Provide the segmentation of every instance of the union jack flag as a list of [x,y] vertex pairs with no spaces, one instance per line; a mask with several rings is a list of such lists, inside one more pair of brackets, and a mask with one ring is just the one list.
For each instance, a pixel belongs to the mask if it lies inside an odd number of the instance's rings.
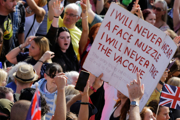
[[27,120],[41,120],[41,106],[40,102],[41,104],[40,99],[40,93],[38,89],[36,89],[36,92],[34,94],[33,98],[32,98],[30,107],[28,111],[28,113],[26,119]]
[[164,106],[175,109],[180,109],[180,87],[168,85],[169,84],[164,84],[162,90],[161,94],[160,99],[159,105],[162,106]]

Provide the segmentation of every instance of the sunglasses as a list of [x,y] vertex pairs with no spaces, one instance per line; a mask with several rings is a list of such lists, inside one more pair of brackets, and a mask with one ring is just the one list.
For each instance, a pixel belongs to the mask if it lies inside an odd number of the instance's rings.
[[159,12],[164,10],[158,7],[152,6],[152,9],[158,11]]
[[46,73],[49,77],[53,79],[56,75],[57,74],[51,74],[51,75],[47,73]]

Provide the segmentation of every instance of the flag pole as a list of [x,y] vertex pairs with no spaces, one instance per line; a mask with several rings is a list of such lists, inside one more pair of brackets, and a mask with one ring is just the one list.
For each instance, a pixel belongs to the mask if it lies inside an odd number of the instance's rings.
[[159,110],[159,103],[156,111],[156,117],[157,119],[157,115]]

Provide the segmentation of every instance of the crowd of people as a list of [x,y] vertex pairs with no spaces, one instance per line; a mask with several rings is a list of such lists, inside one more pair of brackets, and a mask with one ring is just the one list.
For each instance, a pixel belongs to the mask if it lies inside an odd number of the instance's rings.
[[[34,93],[37,89],[40,91],[41,117],[42,120],[129,120],[176,120],[180,119],[180,110],[173,109],[165,106],[158,105],[162,88],[164,83],[175,86],[180,87],[180,36],[180,0],[82,0],[80,1],[74,0],[0,0],[0,62],[2,66],[0,69],[0,120],[26,120],[27,114],[31,104]],[[131,81],[127,86],[129,98],[112,86],[102,80],[103,73],[98,76],[94,76],[91,72],[83,92],[75,89],[76,84],[81,70],[86,70],[82,67],[94,41],[105,16],[111,3],[115,3],[122,7],[133,14],[156,27],[166,34],[169,35],[178,47],[173,57],[169,63],[168,68],[164,70],[162,76],[150,97],[143,109],[140,112],[139,104],[144,92],[144,86],[141,82],[139,73],[137,73],[137,78]]]

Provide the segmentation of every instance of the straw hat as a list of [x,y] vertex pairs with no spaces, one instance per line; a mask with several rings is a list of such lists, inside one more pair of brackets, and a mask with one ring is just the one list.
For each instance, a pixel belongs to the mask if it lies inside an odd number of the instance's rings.
[[21,65],[18,69],[17,72],[16,71],[13,75],[14,79],[20,82],[27,83],[28,83],[38,80],[38,76],[33,68],[33,66],[29,64],[25,64]]

